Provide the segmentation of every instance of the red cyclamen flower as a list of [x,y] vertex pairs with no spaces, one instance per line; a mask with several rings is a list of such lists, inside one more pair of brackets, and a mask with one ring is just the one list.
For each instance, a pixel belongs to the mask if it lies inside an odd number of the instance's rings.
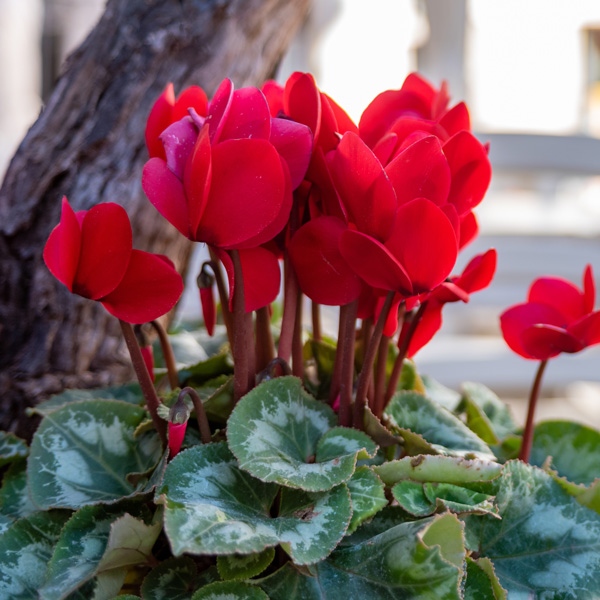
[[502,333],[506,342],[512,350],[527,359],[544,360],[554,357],[563,352],[574,353],[594,344],[600,343],[600,311],[593,311],[595,300],[595,289],[591,265],[587,265],[584,273],[582,290],[565,279],[553,277],[545,277],[535,280],[530,288],[527,302],[513,306],[505,311],[500,318]]
[[73,293],[102,303],[108,312],[126,322],[138,324],[156,319],[172,309],[183,291],[183,281],[167,257],[132,249],[132,230],[126,211],[119,205],[112,203],[99,204],[87,211],[74,212],[64,197],[60,222],[52,231],[44,249],[44,259],[51,273]]

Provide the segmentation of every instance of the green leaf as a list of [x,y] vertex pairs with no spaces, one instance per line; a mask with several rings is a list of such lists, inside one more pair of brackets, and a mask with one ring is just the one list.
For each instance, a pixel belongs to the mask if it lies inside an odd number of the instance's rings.
[[233,377],[228,375],[223,375],[217,378],[211,379],[205,386],[196,389],[202,401],[208,419],[216,423],[225,425],[235,405],[233,393]]
[[117,596],[110,600],[141,600],[139,596],[132,595],[128,594],[124,595],[121,595]]
[[[113,573],[121,568],[141,563],[146,561],[161,529],[161,522],[150,523],[149,512],[143,505],[129,504],[105,506],[99,505],[82,507],[66,524],[57,543],[48,567],[46,582],[40,590],[40,599],[45,600],[61,600],[101,573],[109,571]],[[143,519],[138,521],[130,512]]]
[[469,513],[497,515],[497,509],[493,502],[493,496],[452,484],[424,482],[401,481],[392,488],[392,492],[399,505],[408,512],[416,516],[429,516],[437,512],[449,511],[455,513]]
[[[418,373],[415,365],[413,361],[406,358],[403,363],[397,390],[413,391],[420,394],[425,394],[426,390],[424,382]],[[391,375],[396,354],[397,354],[396,349],[393,345],[390,345],[390,352],[388,355],[388,365],[387,376]],[[390,361],[390,356],[394,356],[394,360]]]
[[479,553],[491,560],[499,580],[508,593],[508,597],[555,598],[563,600],[589,600],[600,597],[600,515],[582,506],[556,483],[550,475],[541,470],[518,461],[511,461],[505,465],[499,487],[497,503],[502,520],[497,520],[487,516],[467,517],[467,528],[471,529],[470,544],[476,541]]
[[437,456],[406,457],[398,460],[388,462],[372,468],[378,474],[386,485],[391,485],[404,480],[409,480],[425,482],[451,483],[461,485],[476,482],[484,482],[491,481],[498,477],[502,470],[502,465],[488,460],[475,459],[471,460],[457,457]]
[[15,519],[13,518],[0,513],[0,536],[7,531],[10,526],[14,523]]
[[142,404],[144,400],[139,384],[136,382],[118,386],[113,386],[104,388],[88,389],[80,389],[66,390],[59,394],[53,396],[48,400],[40,403],[33,407],[26,409],[29,415],[37,414],[43,417],[65,406],[74,402],[79,402],[87,400],[118,400],[136,405]]
[[190,557],[173,557],[162,562],[148,573],[141,586],[140,591],[144,600],[190,600],[197,587],[197,581],[198,577],[195,563]]
[[[188,367],[207,360],[208,356],[205,350],[192,333],[187,331],[183,331],[169,335],[169,339],[175,358],[176,366],[178,370]],[[155,355],[155,366],[156,370],[165,368],[164,359],[160,347],[160,343],[156,339],[154,357]]]
[[202,588],[193,595],[192,600],[269,600],[269,597],[259,587],[234,581],[216,582]]
[[29,449],[26,442],[12,433],[0,431],[0,467],[18,459],[27,457],[29,453]]
[[45,512],[39,512],[17,521],[0,537],[0,598],[8,600],[35,600],[39,599],[38,592],[44,582],[47,564],[50,559],[54,546],[58,539],[62,528],[71,515],[71,511],[59,510]]
[[301,571],[291,563],[287,563],[272,575],[256,581],[256,584],[267,593],[270,600],[321,600],[325,598],[316,577],[306,573],[304,569]]
[[3,479],[0,491],[0,513],[8,517],[15,519],[27,516],[39,510],[32,502],[27,484],[26,461],[22,459],[12,463],[6,472]]
[[221,556],[217,556],[217,567],[220,575],[223,580],[249,579],[258,575],[264,571],[272,562],[275,556],[275,551],[273,547],[264,549],[262,552],[246,555],[242,555],[238,554]]
[[374,515],[382,509],[388,504],[383,483],[379,477],[374,473],[372,469],[366,466],[362,466],[357,469],[347,484],[350,494],[353,513],[352,514],[352,519],[348,528],[348,534],[352,533],[365,521]]
[[336,348],[335,344],[325,341],[319,341],[311,339],[304,344],[303,351],[304,362],[309,364],[313,361],[316,368],[316,378],[319,384],[310,386],[316,397],[321,398],[327,398],[329,393],[334,366],[336,353]]
[[536,424],[530,459],[530,463],[541,467],[546,461],[548,457],[552,457],[551,467],[556,470],[558,474],[577,484],[590,485],[600,474],[600,432],[580,424],[566,421],[549,421]]
[[328,559],[310,568],[311,572],[317,577],[322,594],[319,598],[335,599],[340,598],[367,598],[371,600],[390,600],[396,598],[427,600],[460,600],[459,586],[463,567],[457,566],[460,556],[464,556],[464,549],[461,525],[452,514],[441,517],[400,524],[370,539],[353,546],[345,546],[336,550]]
[[425,389],[424,395],[451,412],[454,412],[457,408],[461,399],[461,395],[454,390],[443,385],[436,380],[427,375],[423,375],[421,376]]
[[392,528],[400,524],[417,520],[415,516],[410,514],[399,506],[390,506],[388,505],[381,510],[370,520],[364,523],[353,533],[345,537],[340,544],[340,546],[353,545],[363,542]]
[[329,489],[349,479],[354,471],[358,456],[374,456],[377,448],[373,441],[365,434],[356,430],[341,428],[332,429],[336,421],[335,415],[330,407],[314,399],[303,390],[301,380],[294,377],[280,377],[261,384],[239,401],[228,422],[227,433],[230,448],[239,461],[240,467],[261,480],[310,491],[321,491]]
[[494,458],[490,448],[461,421],[448,411],[431,400],[420,394],[408,392],[394,394],[383,415],[393,429],[407,430],[420,435],[440,453],[458,456],[463,456],[471,454],[480,458]]
[[146,471],[156,464],[162,453],[158,437],[153,431],[134,438],[134,432],[137,426],[145,417],[145,411],[141,408],[120,401],[104,400],[93,400],[70,404],[47,415],[41,424],[33,439],[28,465],[28,481],[33,502],[41,508],[60,507],[78,508],[93,503],[109,503],[134,494],[139,491],[126,480],[129,473]]
[[497,444],[508,436],[515,434],[518,429],[506,404],[493,392],[483,384],[472,382],[466,382],[461,385],[463,394],[460,405],[457,410],[466,412],[468,425],[489,444]]
[[230,353],[221,353],[199,362],[195,361],[179,371],[179,377],[183,387],[187,386],[200,387],[204,384],[222,375],[231,375],[233,372],[233,363]]
[[214,443],[183,451],[173,459],[167,468],[159,494],[164,495],[158,500],[165,503],[165,529],[175,555],[187,552],[194,554],[251,554],[280,543],[296,563],[303,564],[319,561],[330,552],[344,535],[351,517],[349,494],[345,484],[325,493],[311,494],[299,491],[282,490],[280,517],[270,517],[270,509],[278,490],[278,486],[255,479],[239,468],[236,460],[224,443]]
[[466,578],[464,596],[464,600],[497,600],[492,584],[488,575],[479,565],[477,562],[468,557],[466,558]]
[[377,416],[375,416],[368,406],[365,406],[364,419],[365,432],[382,448],[386,448],[400,444],[402,440],[398,437],[394,436],[381,422]]

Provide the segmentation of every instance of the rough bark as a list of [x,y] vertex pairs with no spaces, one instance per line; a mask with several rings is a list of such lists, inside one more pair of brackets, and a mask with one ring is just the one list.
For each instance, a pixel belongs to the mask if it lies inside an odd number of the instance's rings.
[[147,157],[143,137],[146,118],[152,103],[170,80],[177,91],[192,83],[202,86],[210,96],[224,77],[231,77],[237,86],[260,83],[270,76],[293,35],[307,14],[309,0],[109,0],[104,16],[81,47],[68,60],[64,72],[46,106],[20,146],[9,167],[0,194],[0,427],[27,435],[33,426],[23,415],[26,407],[66,387],[91,387],[121,381],[130,374],[129,361],[124,357],[118,322],[97,303],[74,297],[50,275],[42,260],[42,250],[49,233],[60,217],[60,200],[65,194],[75,210],[84,210],[101,201],[119,202],[127,209],[134,227],[134,247],[168,255],[182,271],[190,254],[190,244],[156,213],[140,189],[141,170]]

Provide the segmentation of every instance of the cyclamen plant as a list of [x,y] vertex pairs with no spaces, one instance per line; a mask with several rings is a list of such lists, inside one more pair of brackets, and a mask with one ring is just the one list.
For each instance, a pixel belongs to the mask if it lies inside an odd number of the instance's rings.
[[[197,278],[205,327],[166,335],[156,320],[174,307],[184,285],[169,259],[132,249],[132,232],[124,209],[109,202],[75,214],[66,200],[43,254],[49,269],[71,292],[99,302],[119,320],[140,383],[96,390],[68,390],[31,409],[43,418],[30,446],[8,432],[0,436],[0,465],[7,465],[0,490],[0,597],[10,599],[250,599],[295,600],[330,599],[590,599],[600,597],[600,499],[597,481],[600,431],[569,422],[532,423],[545,361],[600,342],[600,331],[591,266],[585,269],[583,292],[564,280],[546,277],[533,283],[527,303],[510,308],[500,318],[507,344],[524,358],[541,360],[524,433],[497,396],[480,384],[465,383],[459,394],[420,374],[412,359],[441,328],[443,305],[463,300],[492,283],[497,257],[494,249],[471,259],[461,274],[452,276],[458,255],[477,236],[476,206],[482,201],[492,175],[486,147],[473,136],[465,103],[450,106],[445,83],[439,90],[415,73],[397,90],[384,91],[368,106],[357,125],[306,73],[294,73],[286,83],[238,90],[226,79],[210,101],[200,87],[189,87],[177,97],[170,83],[151,110],[145,134],[150,158],[141,177],[144,191],[158,212],[190,240],[207,244],[211,255]],[[323,334],[320,305],[339,306],[338,342]],[[158,332],[162,356],[155,369],[147,322]],[[304,330],[304,296],[310,300],[312,331]],[[283,287],[283,312],[273,309]]]

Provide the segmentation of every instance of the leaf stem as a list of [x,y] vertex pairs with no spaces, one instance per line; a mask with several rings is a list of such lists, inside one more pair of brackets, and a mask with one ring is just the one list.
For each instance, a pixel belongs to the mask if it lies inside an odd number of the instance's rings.
[[340,392],[341,374],[343,358],[343,350],[342,341],[344,338],[344,333],[345,323],[343,307],[339,308],[337,345],[330,388],[329,402],[330,406],[334,404]]
[[298,292],[299,287],[293,267],[286,252],[284,259],[284,302],[281,331],[278,348],[278,357],[289,363],[292,352],[294,330],[297,310]]
[[248,371],[249,367],[247,349],[247,323],[245,307],[244,286],[242,268],[238,250],[233,249],[228,251],[232,260],[234,272],[233,316],[234,326],[234,333],[232,350],[234,362],[234,402],[237,403],[241,397],[245,395],[248,390]]
[[166,332],[164,328],[157,319],[150,322],[150,325],[154,328],[158,335],[165,364],[166,365],[169,382],[171,389],[174,390],[179,387],[179,380],[176,365],[174,353]]
[[209,249],[211,260],[209,264],[214,274],[217,286],[223,319],[225,325],[230,346],[233,347],[233,333],[232,329],[233,325],[231,312],[229,309],[229,296],[224,281],[219,259],[211,248]]
[[292,344],[292,363],[293,375],[302,379],[304,375],[304,366],[302,342],[303,303],[303,293],[298,289],[296,304],[296,311],[294,329]]
[[131,324],[119,319],[120,326],[132,361],[133,366],[154,425],[161,440],[163,448],[167,446],[166,423],[158,416],[158,409],[160,402],[144,361]]
[[321,321],[320,314],[320,304],[319,304],[311,300],[312,333],[314,341],[320,342],[322,339]]
[[372,401],[371,409],[374,414],[377,414],[379,406],[383,404],[384,395],[386,390],[386,380],[387,362],[390,344],[391,342],[391,337],[384,335],[382,335],[377,354],[376,371],[375,370],[374,394]]
[[256,357],[256,371],[259,372],[265,369],[268,364],[273,360],[275,355],[274,348],[274,344],[271,329],[271,321],[268,306],[265,306],[256,311],[255,327],[256,335],[255,353]]
[[354,370],[355,340],[356,336],[355,329],[358,302],[356,300],[339,308],[340,309],[340,321],[343,321],[342,332],[342,336],[338,341],[338,353],[341,345],[340,386],[339,391],[340,400],[339,411],[339,421],[341,426],[350,426],[352,419],[351,405],[353,388]]
[[528,463],[533,441],[534,417],[537,402],[541,386],[542,379],[548,360],[541,360],[538,368],[530,394],[528,406],[528,411],[525,429],[523,435],[523,439],[520,451],[519,458],[523,462]]
[[178,401],[182,400],[187,394],[192,401],[196,413],[196,417],[201,437],[203,443],[207,444],[211,442],[212,436],[203,404],[195,389],[189,387],[185,387],[179,392]]

